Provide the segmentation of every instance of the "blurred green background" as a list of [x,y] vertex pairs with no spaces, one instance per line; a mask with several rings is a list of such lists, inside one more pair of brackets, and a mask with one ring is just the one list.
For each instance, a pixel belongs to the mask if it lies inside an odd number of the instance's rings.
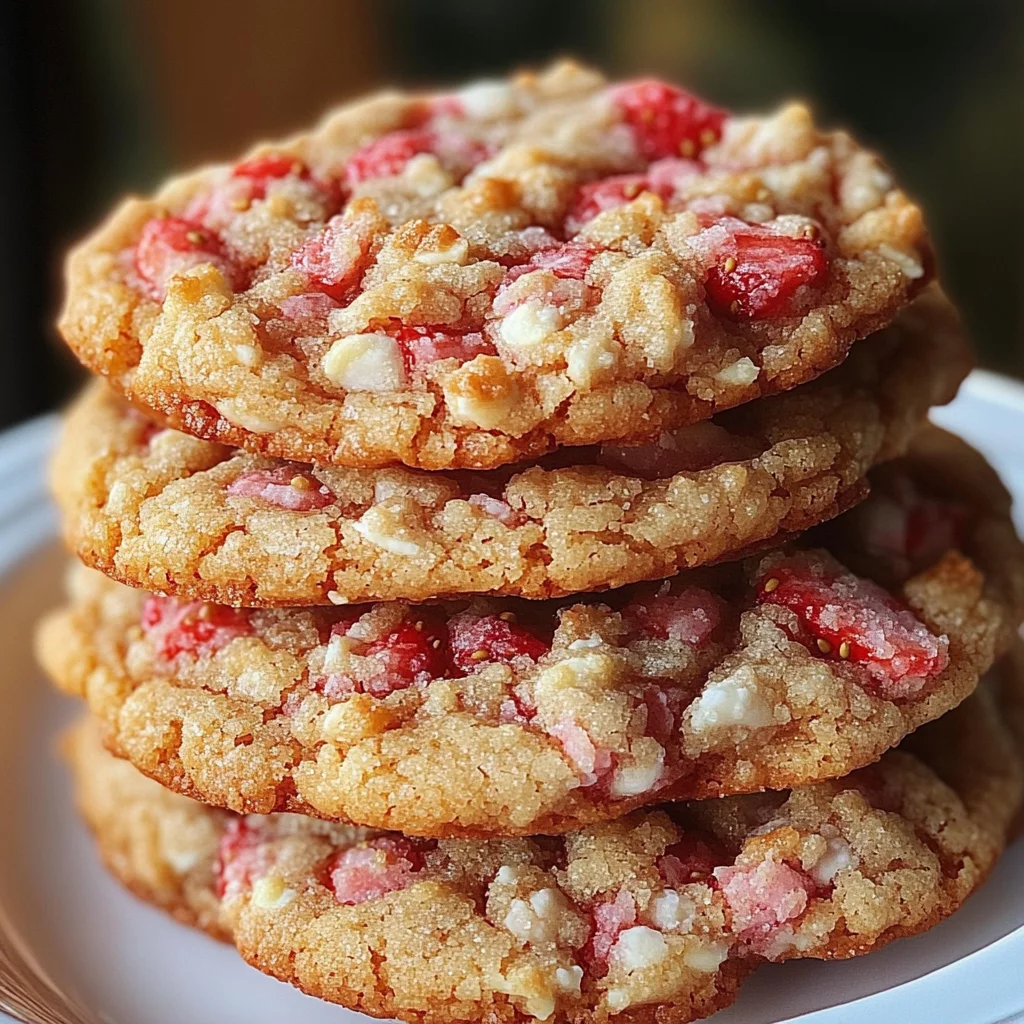
[[0,304],[5,322],[0,338],[0,423],[11,423],[60,402],[78,374],[56,341],[51,323],[60,297],[60,258],[69,241],[89,228],[123,191],[149,189],[169,172],[207,158],[229,158],[250,141],[308,124],[332,103],[385,84],[452,83],[570,54],[595,62],[617,77],[651,73],[678,80],[717,103],[745,111],[766,108],[791,95],[809,97],[822,123],[844,125],[884,152],[906,189],[922,201],[928,213],[945,285],[964,311],[984,365],[1024,377],[1023,250],[1024,3],[1019,0],[774,0],[301,0],[37,0],[3,5],[0,15],[0,118],[8,155],[0,165]]

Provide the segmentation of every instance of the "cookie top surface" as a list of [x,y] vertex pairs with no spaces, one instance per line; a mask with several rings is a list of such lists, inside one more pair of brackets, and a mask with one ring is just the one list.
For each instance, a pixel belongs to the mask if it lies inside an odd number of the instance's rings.
[[202,437],[297,461],[367,468],[399,462],[422,468],[488,468],[536,456],[557,446],[645,440],[743,402],[792,387],[841,362],[854,340],[886,325],[929,278],[931,258],[920,211],[896,186],[877,158],[841,132],[822,132],[799,103],[757,118],[732,116],[662,82],[608,83],[592,72],[562,64],[546,72],[441,95],[380,95],[333,112],[313,133],[258,148],[236,165],[210,168],[171,181],[152,199],[129,199],[69,257],[62,333],[84,363],[169,423]]
[[[919,733],[917,752],[892,751],[875,765],[842,779],[792,790],[635,812],[622,820],[547,839],[426,841],[320,823],[291,815],[235,817],[168,793],[104,751],[89,722],[77,727],[69,745],[79,804],[109,865],[138,893],[234,942],[248,963],[309,993],[375,1015],[415,1021],[601,1019],[692,1021],[728,1004],[745,972],[765,959],[836,958],[866,953],[893,939],[923,931],[955,911],[986,876],[1003,848],[1022,799],[1021,751],[1001,721],[990,690],[983,688],[954,712]],[[1020,701],[1019,677],[1003,694]]]
[[543,598],[614,587],[725,559],[833,516],[863,495],[863,477],[871,465],[900,453],[930,405],[950,399],[969,364],[969,352],[956,316],[940,293],[928,291],[888,329],[861,343],[841,367],[802,387],[666,435],[648,447],[595,447],[556,454],[538,466],[477,473],[319,468],[273,460],[154,427],[98,383],[70,413],[51,476],[70,545],[84,561],[129,584],[186,598],[249,606],[309,605],[377,600],[428,600],[439,596],[487,593]]
[[[61,688],[86,697],[112,749],[167,786],[208,803],[243,811],[289,810],[430,837],[516,835],[559,832],[663,801],[781,788],[837,776],[870,763],[916,728],[959,704],[1009,641],[1024,609],[1024,549],[1014,536],[1003,491],[994,502],[932,497],[910,471],[893,471],[867,502],[850,537],[837,524],[832,549],[797,547],[687,575],[660,587],[649,585],[578,601],[540,603],[493,599],[428,606],[393,603],[337,609],[247,611],[146,596],[79,566],[71,577],[72,603],[45,623],[38,642],[42,660]],[[949,462],[981,460],[962,443],[942,434]],[[889,578],[889,590],[846,570],[836,556]],[[916,476],[931,479],[925,463]]]

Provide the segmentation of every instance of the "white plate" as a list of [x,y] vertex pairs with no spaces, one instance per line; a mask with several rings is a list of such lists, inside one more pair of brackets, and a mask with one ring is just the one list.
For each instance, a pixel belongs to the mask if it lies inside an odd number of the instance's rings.
[[[80,708],[50,693],[32,663],[30,636],[35,618],[59,598],[64,555],[50,542],[55,520],[44,496],[42,465],[54,425],[45,418],[0,438],[0,647],[4,652],[0,757],[0,904],[30,953],[60,986],[77,994],[81,1003],[110,1024],[279,1024],[283,1022],[357,1024],[357,1015],[309,998],[246,967],[232,950],[178,925],[124,893],[99,869],[90,841],[72,814],[68,780],[54,753],[55,737]],[[871,956],[842,963],[799,962],[762,968],[746,985],[737,1004],[713,1019],[719,1024],[761,1024],[798,1020],[806,1024],[985,1024],[1024,1019],[1024,841],[1009,850],[987,885],[953,918],[924,936],[898,942]],[[967,437],[987,454],[1024,504],[1024,386],[981,372],[972,375],[955,404],[936,413],[935,420]]]

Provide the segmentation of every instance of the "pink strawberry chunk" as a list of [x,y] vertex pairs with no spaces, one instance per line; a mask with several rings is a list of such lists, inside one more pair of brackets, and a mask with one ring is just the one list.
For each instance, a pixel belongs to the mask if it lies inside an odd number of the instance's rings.
[[338,214],[330,219],[323,230],[310,238],[291,254],[291,265],[308,275],[310,289],[325,293],[337,302],[343,303],[351,300],[370,261],[370,252],[373,241],[373,232],[366,226]]
[[700,587],[689,586],[676,593],[670,593],[632,601],[622,610],[623,617],[637,633],[653,638],[675,640],[700,648],[712,635],[727,615],[727,606],[721,598]]
[[424,614],[403,623],[385,637],[368,644],[362,654],[378,662],[379,672],[373,679],[363,683],[363,689],[374,696],[383,697],[396,690],[403,689],[445,676],[449,670],[447,650],[448,632],[444,622],[438,617]]
[[251,887],[265,865],[266,855],[258,831],[250,826],[244,817],[232,817],[228,823],[218,845],[215,873],[215,887],[218,898],[223,899],[238,895]]
[[819,563],[807,557],[778,564],[758,583],[758,602],[781,605],[794,612],[822,655],[862,666],[876,691],[888,700],[916,695],[949,664],[947,636],[935,636],[913,613],[879,585],[850,573],[832,559]]
[[732,913],[732,928],[746,941],[756,946],[766,946],[782,926],[800,916],[806,908],[816,886],[810,877],[783,862],[764,860],[753,866],[728,866],[715,868],[714,874]]
[[252,627],[245,610],[200,601],[182,602],[170,597],[150,596],[144,603],[141,622],[146,637],[164,659],[172,660],[182,653],[196,657],[215,653],[236,638],[251,635]]
[[586,953],[588,959],[601,966],[607,965],[610,953],[621,932],[635,924],[637,919],[636,903],[632,895],[625,890],[620,890],[615,897],[596,904],[592,909],[593,929]]
[[609,775],[613,767],[613,759],[611,751],[596,744],[588,732],[571,718],[566,718],[547,729],[548,733],[560,743],[566,756],[580,774],[581,784],[584,788],[596,785]]
[[228,495],[256,498],[282,509],[305,512],[321,509],[333,503],[336,499],[332,492],[309,473],[291,466],[285,465],[269,470],[259,470],[244,474],[227,486]]
[[336,898],[342,905],[357,905],[392,892],[403,890],[415,882],[424,865],[423,855],[409,839],[397,836],[382,836],[338,853],[327,866],[327,875]]

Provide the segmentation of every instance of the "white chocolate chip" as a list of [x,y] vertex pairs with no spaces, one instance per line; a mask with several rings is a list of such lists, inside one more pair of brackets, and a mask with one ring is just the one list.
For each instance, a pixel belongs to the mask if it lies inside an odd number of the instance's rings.
[[353,528],[371,543],[393,554],[407,556],[417,555],[422,550],[420,545],[401,535],[405,530],[400,527],[396,528],[391,517],[385,509],[375,506],[367,510],[361,518],[352,524]]
[[445,386],[444,392],[449,411],[456,424],[463,425],[473,425],[485,430],[491,430],[499,427],[504,423],[519,399],[519,392],[514,388],[510,388],[498,396],[488,397],[456,391]]
[[905,276],[913,280],[921,278],[924,274],[924,269],[921,263],[909,254],[896,249],[887,243],[882,243],[877,247],[880,254],[898,265]]
[[743,357],[735,362],[725,367],[716,374],[714,379],[723,385],[732,386],[746,386],[752,384],[758,377],[760,369],[749,357]]
[[469,248],[466,239],[458,237],[447,248],[417,251],[413,258],[415,262],[427,265],[452,264],[463,266],[467,263]]
[[517,306],[505,316],[501,322],[499,330],[502,341],[514,349],[527,349],[539,344],[563,327],[563,320],[557,308],[546,304],[535,297]]
[[257,346],[246,344],[238,343],[233,346],[233,351],[236,359],[241,365],[252,368],[258,366],[261,361],[261,354],[260,350]]
[[567,375],[578,387],[589,387],[613,370],[618,362],[620,349],[611,337],[587,336],[573,342],[566,351]]
[[631,765],[624,765],[616,769],[612,777],[610,788],[611,795],[616,798],[623,798],[642,794],[650,791],[657,783],[663,774],[665,754],[664,748],[648,737],[645,737],[646,743],[642,752],[637,749],[640,745],[640,741],[634,741],[634,756],[641,754],[636,763]]
[[264,910],[279,910],[291,903],[297,895],[296,890],[286,887],[282,878],[276,875],[269,875],[258,879],[253,885],[251,899],[253,904]]
[[265,416],[255,414],[240,405],[239,400],[235,399],[225,399],[213,404],[217,412],[233,423],[254,433],[268,433],[282,429],[285,423]]
[[586,638],[582,638],[572,641],[568,646],[567,650],[577,650],[593,648],[601,646],[603,642],[602,638],[596,634],[593,634]]
[[563,913],[567,906],[567,900],[560,890],[550,887],[536,891],[530,895],[529,900],[513,899],[504,921],[505,926],[521,943],[549,943],[555,940]]
[[454,180],[435,155],[427,153],[423,153],[412,156],[403,169],[400,176],[404,184],[420,197],[429,197],[437,195],[452,187]]
[[673,889],[667,889],[651,901],[648,910],[648,915],[651,921],[659,930],[680,933],[686,933],[691,930],[696,914],[696,905],[693,900]]
[[823,886],[831,884],[840,871],[856,868],[859,863],[859,859],[846,841],[840,837],[827,839],[824,853],[809,869],[809,874],[818,884]]
[[508,865],[504,865],[499,868],[495,878],[498,883],[507,885],[514,884],[518,875],[516,869]]
[[690,727],[694,733],[705,733],[718,729],[737,727],[752,729],[762,728],[773,724],[774,720],[771,708],[758,691],[756,676],[749,666],[741,666],[737,671],[721,680],[708,684],[691,706],[689,713]]
[[178,850],[168,847],[163,849],[163,858],[177,876],[183,876],[197,864],[200,858],[200,852],[195,849],[184,849]]
[[728,956],[728,946],[723,943],[708,943],[686,948],[683,954],[683,963],[692,970],[704,973],[715,973]]
[[346,390],[357,391],[382,392],[397,390],[404,385],[406,378],[403,358],[397,342],[386,334],[352,334],[334,341],[322,360],[321,366],[328,379],[337,386]]
[[662,961],[668,954],[669,950],[667,942],[661,932],[647,926],[640,925],[629,928],[621,932],[610,952],[610,960],[628,972],[650,967]]
[[495,119],[511,116],[517,112],[516,92],[507,82],[482,80],[470,84],[460,89],[455,95],[468,117],[483,119]]
[[337,606],[346,605],[350,603],[349,599],[343,596],[334,590],[329,590],[326,595],[331,604]]
[[581,991],[581,984],[583,976],[583,971],[581,967],[577,965],[573,965],[568,968],[557,968],[555,972],[555,981],[559,990],[567,994],[579,995]]

